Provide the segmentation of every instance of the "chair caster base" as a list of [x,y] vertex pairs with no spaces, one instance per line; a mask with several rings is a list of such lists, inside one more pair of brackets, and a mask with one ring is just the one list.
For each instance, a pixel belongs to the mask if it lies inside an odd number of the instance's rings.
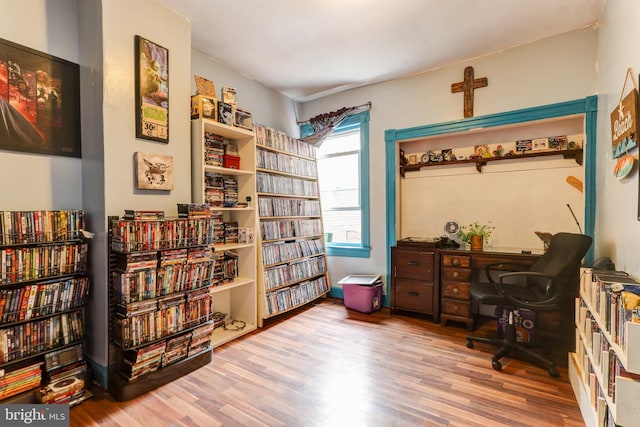
[[475,347],[474,346],[473,341],[472,341],[468,339],[466,341],[466,347],[471,349]]
[[558,369],[554,367],[550,368],[548,370],[549,375],[554,378],[559,378],[560,376]]
[[492,368],[497,371],[501,371],[502,369],[502,364],[497,360],[492,359]]

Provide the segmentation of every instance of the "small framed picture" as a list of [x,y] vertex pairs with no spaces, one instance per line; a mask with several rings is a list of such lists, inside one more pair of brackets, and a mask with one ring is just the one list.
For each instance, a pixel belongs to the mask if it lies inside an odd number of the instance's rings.
[[236,99],[236,90],[235,88],[227,87],[226,86],[222,88],[222,101],[225,103],[235,106],[237,102]]
[[240,109],[236,109],[234,116],[234,125],[240,127],[250,130],[254,129],[253,128],[253,124],[252,115],[250,112]]
[[564,136],[558,136],[550,137],[548,138],[549,144],[549,148],[552,149],[566,149],[567,145],[567,137],[563,135]]
[[233,126],[234,122],[233,105],[223,102],[218,102],[218,122],[231,126]]
[[549,142],[547,138],[538,138],[536,139],[532,139],[531,146],[533,151],[537,151],[546,150],[549,148]]
[[532,148],[532,140],[530,139],[526,139],[524,140],[517,140],[516,143],[516,151],[521,152],[530,151]]
[[136,189],[161,190],[173,190],[174,186],[173,157],[165,155],[135,152],[136,174]]

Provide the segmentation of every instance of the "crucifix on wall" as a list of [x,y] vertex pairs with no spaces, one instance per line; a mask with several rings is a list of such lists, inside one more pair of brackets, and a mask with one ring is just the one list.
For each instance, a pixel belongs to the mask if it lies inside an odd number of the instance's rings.
[[472,66],[467,66],[464,71],[464,80],[461,82],[451,84],[451,93],[463,92],[464,96],[464,118],[473,117],[474,89],[480,88],[488,86],[488,79],[485,77],[474,79],[474,70]]

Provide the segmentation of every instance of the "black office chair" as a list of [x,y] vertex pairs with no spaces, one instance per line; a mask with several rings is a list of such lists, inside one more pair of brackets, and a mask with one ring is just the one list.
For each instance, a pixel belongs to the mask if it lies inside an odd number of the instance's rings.
[[[482,304],[497,305],[496,313],[502,313],[502,308],[518,309],[523,308],[538,312],[543,311],[548,312],[562,310],[567,310],[565,295],[577,293],[581,261],[592,243],[592,238],[583,234],[558,233],[553,236],[546,252],[526,271],[508,272],[499,275],[496,282],[492,276],[491,268],[496,265],[486,266],[486,273],[489,283],[475,282],[471,283],[470,292],[474,305]],[[518,342],[512,314],[501,338],[488,338],[468,336],[466,342],[467,348],[473,348],[474,342],[487,343],[502,346],[492,355],[492,368],[498,371],[502,370],[501,358],[513,352],[517,352],[528,357],[547,369],[551,377],[558,377],[559,373],[553,362],[533,352],[522,343]]]

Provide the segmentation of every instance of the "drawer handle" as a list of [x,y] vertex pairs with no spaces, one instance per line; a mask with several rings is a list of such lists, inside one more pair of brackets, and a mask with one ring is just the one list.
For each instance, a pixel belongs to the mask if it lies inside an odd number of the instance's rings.
[[456,266],[460,265],[460,260],[456,258],[455,257],[452,261],[452,265]]
[[419,266],[420,264],[420,262],[416,261],[410,261],[409,260],[408,265],[413,266]]
[[453,272],[452,276],[453,278],[458,279],[460,277],[460,273],[456,271],[457,272]]
[[458,312],[460,307],[458,306],[460,305],[455,305],[454,307],[453,305],[453,310],[454,312]]
[[409,290],[408,295],[414,297],[418,297],[420,295],[419,292],[414,291],[410,291]]
[[452,292],[454,295],[458,295],[460,293],[460,289],[456,287],[454,288],[453,288]]

